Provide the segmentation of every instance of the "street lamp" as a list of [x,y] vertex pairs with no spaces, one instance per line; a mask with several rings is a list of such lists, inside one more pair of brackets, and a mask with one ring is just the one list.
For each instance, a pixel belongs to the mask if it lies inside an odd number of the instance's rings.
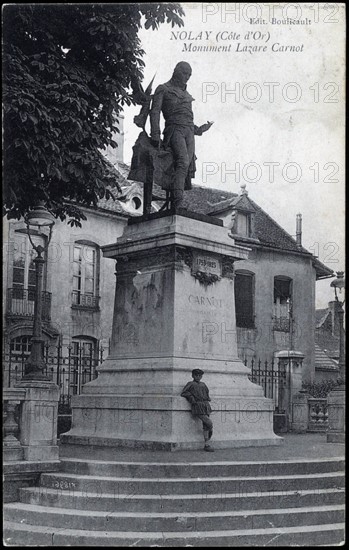
[[[51,240],[53,226],[55,222],[54,216],[46,209],[43,203],[39,203],[27,215],[25,219],[29,239],[33,248],[37,252],[37,256],[34,260],[35,267],[36,287],[34,306],[34,318],[32,343],[30,356],[25,364],[25,372],[22,380],[50,380],[44,373],[45,365],[43,354],[42,321],[42,297],[43,275],[43,269],[45,262],[45,258],[41,257],[43,252],[47,253],[48,247]],[[31,236],[31,228],[41,230],[42,227],[49,227],[49,233],[45,248],[34,243]]]
[[339,355],[338,362],[340,378],[345,386],[345,363],[344,340],[344,313],[343,306],[345,300],[341,301],[338,296],[337,291],[341,294],[342,290],[345,286],[344,272],[339,271],[335,280],[333,280],[329,285],[335,289],[336,311],[338,315],[339,325]]

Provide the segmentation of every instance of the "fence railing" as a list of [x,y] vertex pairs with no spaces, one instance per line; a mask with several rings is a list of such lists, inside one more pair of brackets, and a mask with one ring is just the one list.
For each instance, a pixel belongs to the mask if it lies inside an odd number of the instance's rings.
[[[18,317],[33,318],[34,314],[34,304],[35,302],[36,290],[17,288],[8,288],[7,291],[6,314],[12,317]],[[51,293],[44,291],[42,293],[42,319],[49,322],[51,318]]]
[[265,397],[272,399],[274,402],[275,412],[280,413],[285,413],[285,393],[287,382],[288,382],[287,373],[284,367],[280,365],[278,361],[271,360],[269,361],[254,360],[252,359],[249,365],[245,360],[245,365],[251,368],[251,373],[248,378],[253,382],[263,387]]
[[289,317],[282,316],[280,317],[273,316],[272,322],[273,330],[277,331],[286,332],[290,332],[291,325],[291,321]]
[[98,309],[99,307],[99,301],[100,297],[91,295],[83,294],[81,292],[77,291],[72,291],[72,306],[89,309]]
[[[59,345],[55,346],[45,345],[43,351],[46,368],[44,372],[51,380],[57,384],[60,390],[60,396],[58,408],[58,434],[68,430],[70,428],[71,416],[71,396],[81,394],[82,387],[85,383],[89,382],[97,377],[97,368],[107,356],[109,351],[107,347],[99,347],[95,349],[90,348],[87,354],[82,345],[76,352],[76,347]],[[15,384],[21,380],[25,372],[25,365],[29,355],[27,352],[17,353],[6,346],[3,355],[3,388],[12,388]]]

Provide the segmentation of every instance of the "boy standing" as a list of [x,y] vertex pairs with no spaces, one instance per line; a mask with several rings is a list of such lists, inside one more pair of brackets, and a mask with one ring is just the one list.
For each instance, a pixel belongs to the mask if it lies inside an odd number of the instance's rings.
[[204,373],[201,369],[194,369],[192,372],[193,381],[187,383],[182,392],[181,396],[186,398],[190,402],[191,406],[192,414],[200,419],[203,424],[203,430],[205,443],[204,450],[208,452],[212,452],[215,450],[208,443],[212,436],[213,430],[213,424],[209,416],[212,411],[209,402],[211,400],[209,396],[209,390],[205,383],[201,382],[201,379]]

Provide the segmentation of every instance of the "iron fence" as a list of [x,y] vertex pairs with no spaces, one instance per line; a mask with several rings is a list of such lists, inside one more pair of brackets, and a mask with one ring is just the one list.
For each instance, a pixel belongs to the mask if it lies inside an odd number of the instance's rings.
[[[72,395],[80,395],[83,385],[97,377],[97,367],[103,362],[109,351],[107,347],[98,347],[78,345],[74,342],[73,345],[63,346],[59,344],[54,346],[50,345],[45,345],[43,351],[46,367],[43,373],[59,386],[60,390],[60,399],[58,409],[58,435],[70,429],[71,421],[71,399]],[[29,355],[28,351],[17,352],[6,345],[3,354],[3,387],[6,388],[14,387],[16,383],[22,379],[25,373],[25,365]]]
[[287,406],[286,401],[286,391],[288,379],[286,367],[273,359],[270,361],[252,360],[249,366],[246,359],[245,361],[245,365],[250,367],[251,371],[249,378],[251,381],[263,387],[265,397],[272,399],[274,402],[274,413],[285,414]]
[[[71,428],[71,396],[81,394],[83,385],[97,377],[97,368],[103,361],[109,353],[109,348],[100,346],[82,345],[74,341],[72,345],[64,346],[60,344],[54,346],[45,344],[43,351],[46,367],[44,373],[60,387],[60,397],[58,413],[58,436]],[[272,399],[274,403],[274,415],[286,415],[287,411],[286,397],[287,393],[288,375],[286,367],[273,360],[269,361],[251,360],[250,364],[245,363],[250,369],[249,379],[263,388],[265,397]],[[25,372],[25,365],[29,355],[29,350],[19,352],[5,345],[3,356],[3,386],[7,388],[12,387],[21,380]]]

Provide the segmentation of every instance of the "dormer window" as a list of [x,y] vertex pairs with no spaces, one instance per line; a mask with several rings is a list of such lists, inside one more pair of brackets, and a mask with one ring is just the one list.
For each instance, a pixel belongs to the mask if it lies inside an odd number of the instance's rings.
[[140,197],[136,196],[135,196],[131,199],[130,204],[134,210],[138,210],[140,209],[142,205],[142,201]]
[[142,213],[143,205],[143,195],[142,197],[143,190],[140,183],[135,182],[130,186],[126,186],[122,188],[122,194],[118,198],[123,207],[128,213],[140,215]]
[[236,232],[237,234],[242,236],[249,237],[251,236],[251,224],[250,215],[246,213],[238,212],[237,215],[236,228]]
[[242,211],[238,210],[234,210],[232,214],[232,218],[231,229],[232,233],[239,236],[249,238],[253,236],[253,228],[252,230],[253,222],[253,217],[252,219],[253,214],[250,212]]

